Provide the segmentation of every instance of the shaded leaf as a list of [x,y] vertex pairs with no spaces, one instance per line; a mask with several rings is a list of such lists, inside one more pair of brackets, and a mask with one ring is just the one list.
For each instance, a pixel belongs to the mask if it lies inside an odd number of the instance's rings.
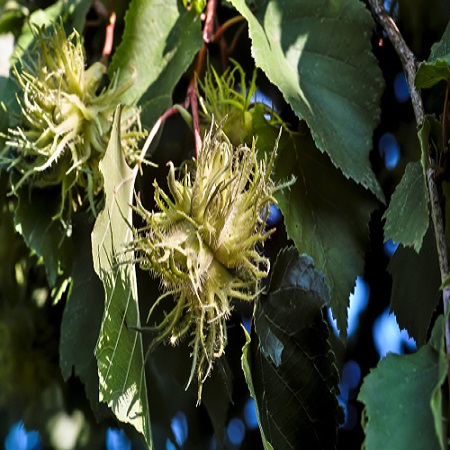
[[119,83],[125,83],[134,76],[133,86],[123,94],[122,101],[126,103],[136,103],[147,90],[146,99],[153,101],[157,96],[162,100],[158,102],[158,111],[154,120],[161,114],[162,110],[170,105],[172,91],[181,76],[187,69],[196,53],[202,45],[201,26],[200,18],[194,10],[186,11],[181,5],[179,0],[132,0],[125,18],[125,29],[122,40],[113,57],[109,70],[110,77],[119,69]]
[[18,3],[14,3],[8,4],[0,8],[0,34],[16,32],[20,28],[24,21],[28,12],[26,8]]
[[294,247],[280,252],[273,271],[270,290],[267,295],[262,295],[255,307],[254,320],[256,334],[248,350],[248,342],[244,348],[243,365],[248,380],[249,376],[247,363],[250,367],[251,382],[249,386],[256,401],[263,434],[274,449],[297,448],[308,449],[335,448],[337,436],[337,426],[344,417],[337,401],[338,377],[334,356],[328,340],[329,334],[328,324],[324,321],[322,311],[328,304],[329,291],[322,274],[315,269],[311,258],[306,255],[299,255]]
[[[181,410],[188,416],[190,442],[195,447],[195,435],[204,439],[206,422],[205,409],[210,420],[219,449],[223,445],[225,434],[225,426],[227,422],[233,389],[233,373],[228,361],[228,353],[216,361],[213,371],[204,383],[200,409],[196,405],[198,394],[197,387],[191,384],[186,391],[186,385],[192,366],[191,352],[186,340],[175,346],[159,346],[150,354],[147,366],[150,371],[149,383],[152,387],[152,394],[149,400],[150,404],[152,421],[165,428],[166,436],[171,436],[173,432],[170,423],[177,411]],[[153,292],[157,293],[158,283],[152,279]],[[150,342],[154,335],[145,333],[143,337]],[[143,288],[140,277],[139,281],[139,289]],[[149,301],[148,296],[144,301]]]
[[100,400],[107,403],[120,421],[132,424],[145,438],[151,449],[152,443],[141,334],[131,327],[140,327],[135,268],[130,263],[126,263],[126,258],[132,258],[132,255],[124,255],[124,244],[132,240],[132,233],[124,217],[132,224],[131,206],[134,183],[137,171],[133,171],[127,166],[120,144],[120,122],[121,108],[117,107],[110,139],[106,153],[100,163],[100,170],[104,177],[105,207],[98,217],[92,233],[92,251],[95,271],[103,283],[105,294],[105,309],[95,354],[97,359],[100,384]]
[[418,253],[422,245],[422,241],[428,227],[429,221],[429,211],[428,209],[429,197],[423,165],[419,162],[410,162],[406,167],[405,172],[392,197],[388,208],[384,213],[383,217],[386,221],[384,228],[384,237],[385,241],[391,239],[405,246],[413,246],[415,251]]
[[383,86],[382,76],[376,60],[371,51],[371,36],[374,24],[370,15],[363,3],[353,0],[302,0],[264,0],[257,3],[257,7],[253,13],[244,0],[232,0],[233,5],[249,22],[249,34],[252,40],[252,54],[258,67],[264,71],[271,82],[278,87],[296,114],[307,122],[318,148],[329,155],[334,164],[342,170],[344,174],[372,191],[381,200],[385,197],[371,168],[369,153],[372,147],[372,133],[379,120],[379,101]]
[[41,257],[46,269],[47,276],[50,287],[55,287],[58,278],[64,279],[64,269],[70,268],[73,245],[70,239],[71,229],[60,221],[51,219],[60,212],[60,206],[61,198],[59,194],[59,189],[54,190],[48,189],[35,189],[30,191],[26,185],[17,191],[18,203],[15,213],[14,220],[16,230],[22,235],[28,247]]
[[434,326],[432,340],[412,355],[402,355],[388,354],[365,378],[358,397],[365,405],[363,413],[363,424],[366,435],[364,446],[367,450],[396,450],[405,448],[412,450],[434,449],[438,448],[443,449],[442,436],[441,412],[439,408],[441,394],[440,388],[446,376],[445,354],[443,350],[443,334],[444,322],[441,315]]
[[[251,396],[254,400],[258,419],[258,423],[261,435],[264,450],[273,450],[272,446],[267,440],[265,434],[264,429],[262,425],[260,414],[260,407],[258,404],[257,394],[253,385],[252,375],[250,366],[251,362],[250,348],[251,342],[250,337],[244,327],[245,338],[246,336],[246,342],[242,350],[242,356],[241,360],[242,364],[242,367],[249,390]],[[262,407],[265,405],[261,405]]]
[[432,227],[429,227],[424,239],[422,248],[418,254],[412,249],[399,246],[388,265],[388,270],[394,280],[391,293],[391,311],[395,313],[400,328],[407,330],[410,336],[414,338],[419,347],[426,342],[428,331],[433,314],[439,303],[440,297],[439,287],[441,283],[437,252]]
[[204,385],[202,393],[202,403],[205,407],[212,423],[217,442],[223,443],[225,435],[225,425],[227,421],[227,416],[230,404],[232,401],[232,384],[233,378],[231,370],[226,357],[222,357],[216,364],[213,372]]
[[415,80],[415,84],[418,89],[429,88],[441,81],[450,81],[450,23],[448,23],[441,40],[433,45],[431,51],[429,58],[421,63],[416,74]]
[[[443,194],[445,199],[444,213],[445,215],[444,219],[445,229],[445,241],[450,243],[450,181],[443,180],[441,185]],[[442,282],[441,289],[443,289],[446,285],[450,284],[450,275],[445,278]]]
[[70,19],[69,21],[72,27],[77,30],[80,35],[83,35],[86,19],[87,14],[92,6],[92,0],[75,0],[73,6],[70,10]]
[[83,383],[92,408],[98,420],[106,414],[99,402],[99,382],[96,359],[94,353],[98,338],[104,309],[102,284],[94,272],[92,257],[91,233],[93,226],[93,219],[90,215],[82,214],[76,214],[74,218],[73,243],[77,251],[74,255],[73,267],[71,273],[72,287],[65,306],[61,326],[61,333],[59,350],[61,371],[65,382],[71,377],[73,372]]
[[[0,76],[0,100],[5,106],[6,108],[0,107],[0,152],[3,152],[5,147],[6,138],[4,137],[6,133],[9,126],[9,120],[11,115],[16,108],[18,108],[17,102],[15,102],[15,96],[17,88],[18,87],[14,87],[14,84],[10,77],[6,77]],[[0,164],[1,169],[5,170],[8,168]]]
[[[332,165],[328,157],[318,151],[308,133],[302,135],[283,132],[279,145],[279,152],[275,169],[275,179],[284,181],[295,175],[297,179],[293,187],[275,193],[279,206],[283,214],[288,235],[294,242],[300,252],[305,252],[313,258],[315,265],[324,275],[327,283],[331,289],[331,307],[342,337],[346,337],[348,300],[357,276],[364,272],[364,255],[369,243],[368,223],[372,212],[378,204],[369,193],[343,176],[341,172]],[[253,119],[254,131],[258,139],[258,149],[271,153],[279,130],[270,126],[264,118],[261,110],[256,108]]]

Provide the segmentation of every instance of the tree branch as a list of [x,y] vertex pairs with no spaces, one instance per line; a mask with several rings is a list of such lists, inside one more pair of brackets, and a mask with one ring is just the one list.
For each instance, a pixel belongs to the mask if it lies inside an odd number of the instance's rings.
[[394,48],[399,56],[406,75],[411,97],[413,107],[417,123],[420,129],[424,120],[424,110],[421,97],[414,84],[414,80],[418,66],[418,62],[415,56],[409,48],[403,38],[397,26],[387,11],[378,0],[369,0],[373,15],[386,33]]
[[[378,23],[382,26],[393,46],[400,58],[407,79],[416,121],[419,128],[423,125],[425,114],[420,92],[416,89],[414,81],[418,67],[418,62],[415,56],[405,42],[398,28],[379,0],[369,0],[372,12]],[[441,197],[435,181],[435,173],[434,171],[435,163],[429,153],[428,156],[430,167],[427,171],[427,181],[431,207],[431,212],[434,229],[442,283],[447,278],[449,271],[449,267],[447,249],[445,238],[445,230],[441,206]],[[447,356],[450,355],[450,327],[448,318],[450,297],[450,285],[443,288],[443,302],[445,318],[445,332],[446,350]],[[448,367],[448,375],[450,374],[450,364]],[[450,377],[447,376],[448,380],[450,387]]]

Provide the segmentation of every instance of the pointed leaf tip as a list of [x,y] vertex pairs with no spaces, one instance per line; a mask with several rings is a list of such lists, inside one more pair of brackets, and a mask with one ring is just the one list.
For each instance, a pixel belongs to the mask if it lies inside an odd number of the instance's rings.
[[132,171],[128,166],[123,155],[120,143],[120,125],[121,106],[116,109],[109,145],[100,165],[100,170],[104,176],[105,206],[96,221],[92,235],[92,249],[95,271],[103,283],[105,295],[105,309],[95,354],[97,359],[100,388],[100,400],[107,403],[119,420],[133,425],[144,437],[151,450],[152,440],[149,413],[142,340],[141,334],[132,330],[133,327],[140,328],[139,310],[137,300],[136,274],[134,266],[125,262],[124,249],[123,245],[131,240],[132,234],[123,216],[132,224],[132,213],[131,206],[135,178],[137,171]]
[[328,341],[328,325],[323,319],[322,310],[328,303],[328,288],[321,273],[315,270],[311,258],[306,255],[299,255],[294,247],[280,252],[274,268],[269,293],[261,296],[255,308],[254,319],[256,333],[243,349],[242,364],[251,393],[256,403],[263,440],[266,448],[290,448],[334,448],[337,436],[337,427],[343,416],[336,397],[338,390],[338,375],[333,354]]
[[380,118],[379,102],[384,86],[382,74],[371,48],[371,37],[374,24],[370,14],[362,2],[351,0],[326,1],[322,0],[265,0],[255,3],[255,8],[251,9],[245,0],[231,0],[232,5],[248,20],[249,32],[252,43],[252,54],[258,67],[262,69],[272,83],[278,87],[299,118],[306,121],[318,148],[328,154],[334,165],[342,170],[344,174],[375,194],[380,201],[384,201],[383,192],[372,170],[369,155],[372,148],[372,133]]

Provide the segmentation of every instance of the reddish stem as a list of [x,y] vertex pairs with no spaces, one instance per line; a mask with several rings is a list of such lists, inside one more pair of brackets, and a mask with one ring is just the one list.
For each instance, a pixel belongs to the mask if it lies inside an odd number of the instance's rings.
[[244,21],[244,17],[242,16],[235,16],[227,21],[219,27],[215,33],[212,38],[212,42],[216,42],[223,34],[228,28],[237,23]]
[[206,14],[206,18],[203,33],[203,39],[206,44],[210,43],[213,37],[214,33],[214,23],[215,13],[217,5],[217,0],[209,0],[207,6]]
[[196,76],[195,73],[188,88],[187,95],[191,108],[192,115],[193,121],[193,127],[195,143],[196,153],[196,159],[198,159],[199,152],[202,146],[202,140],[200,130],[200,125],[198,107],[198,102],[196,88]]
[[112,52],[113,43],[114,37],[114,30],[116,19],[116,15],[114,11],[112,11],[110,15],[110,18],[109,23],[106,29],[106,33],[105,42],[102,54],[102,57],[107,60],[111,54]]
[[198,54],[193,77],[190,82],[192,85],[193,81],[193,78],[199,76],[203,68],[206,55],[207,51],[207,46],[204,44],[200,50]]
[[179,112],[179,110],[174,106],[161,115],[158,119],[152,128],[147,138],[139,156],[139,161],[138,165],[142,174],[141,168],[141,164],[140,162],[144,160],[146,154],[149,148],[161,126],[167,118]]

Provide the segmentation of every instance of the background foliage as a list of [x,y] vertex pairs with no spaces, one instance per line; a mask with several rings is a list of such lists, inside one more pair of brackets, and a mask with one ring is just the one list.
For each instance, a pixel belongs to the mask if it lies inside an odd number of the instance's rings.
[[[351,0],[232,0],[219,2],[214,14],[216,35],[208,45],[204,44],[202,9],[210,16],[209,4],[176,0],[133,0],[126,2],[79,0],[39,1],[31,2],[0,2],[0,33],[13,39],[14,51],[0,78],[2,170],[0,181],[0,311],[0,438],[6,437],[13,424],[22,419],[27,430],[38,430],[41,448],[114,448],[111,435],[136,449],[284,448],[365,448],[369,449],[448,448],[446,424],[448,409],[448,373],[444,311],[448,279],[441,263],[449,227],[436,228],[436,209],[448,215],[448,100],[450,81],[450,10],[444,0],[408,2],[401,0],[384,3],[420,64],[409,91],[422,90],[424,120],[414,116],[408,92],[400,99],[396,83],[406,83],[401,63],[385,32],[371,15],[374,2]],[[249,87],[255,69],[257,90],[248,110],[251,120],[232,123],[254,137],[261,158],[279,148],[273,175],[275,182],[293,181],[290,186],[275,193],[281,217],[272,217],[268,226],[278,228],[263,249],[271,261],[271,272],[256,303],[236,302],[229,322],[227,350],[204,385],[201,405],[196,407],[197,385],[185,390],[191,364],[187,341],[177,346],[162,345],[146,356],[153,334],[138,331],[161,290],[159,283],[131,264],[123,246],[133,237],[129,224],[141,225],[131,208],[135,191],[148,210],[155,209],[153,180],[165,187],[169,160],[176,166],[195,156],[195,120],[196,76],[202,82],[209,64],[220,74],[233,65],[232,59],[242,67]],[[115,34],[108,72],[121,86],[133,77],[132,87],[122,94],[111,122],[108,147],[98,167],[104,179],[104,206],[95,218],[87,207],[77,210],[68,221],[53,220],[61,201],[59,188],[10,190],[17,174],[4,162],[8,150],[3,134],[21,117],[16,95],[21,92],[9,69],[34,46],[30,23],[49,28],[60,16],[68,33],[74,28],[83,36],[88,65],[100,60],[111,11],[116,13]],[[158,128],[146,157],[159,166],[128,167],[122,152],[120,137],[122,105],[140,105],[143,128],[149,133],[165,112],[163,126]],[[415,342],[418,350],[411,355],[389,355],[380,361],[372,336],[372,325],[388,306]],[[370,301],[353,332],[347,306],[360,276],[370,288]],[[400,244],[392,257],[384,243],[391,241]],[[437,186],[437,204],[430,187],[430,174]],[[347,368],[355,367],[353,382],[349,383]],[[395,148],[383,144],[388,133]],[[201,135],[208,126],[201,114]],[[110,432],[120,427],[126,435]]]

